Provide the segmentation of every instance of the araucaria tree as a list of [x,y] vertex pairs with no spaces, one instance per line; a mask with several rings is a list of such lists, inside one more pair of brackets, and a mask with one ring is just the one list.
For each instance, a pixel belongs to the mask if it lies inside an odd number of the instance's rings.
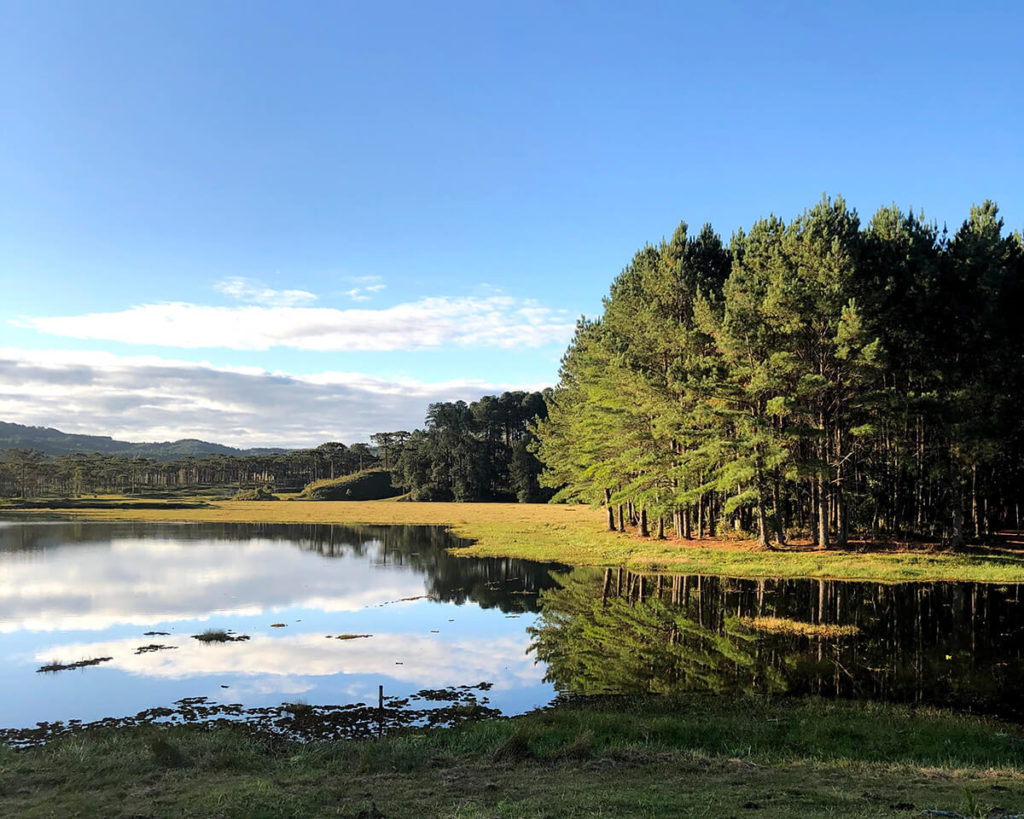
[[881,209],[865,226],[839,197],[824,199],[789,223],[771,216],[734,235],[727,249],[709,225],[692,237],[683,223],[668,242],[642,248],[612,284],[600,318],[582,321],[562,362],[560,385],[549,398],[549,416],[537,421],[535,450],[546,468],[540,482],[559,490],[557,498],[607,505],[609,529],[636,526],[641,534],[662,535],[669,526],[681,537],[705,536],[724,524],[751,533],[766,549],[795,533],[808,536],[821,547],[845,546],[851,536],[937,536],[956,546],[992,532],[999,523],[1018,522],[1024,474],[1024,325],[1015,306],[1024,303],[1024,241],[1019,233],[1007,234],[994,203],[975,207],[954,236],[894,207]]

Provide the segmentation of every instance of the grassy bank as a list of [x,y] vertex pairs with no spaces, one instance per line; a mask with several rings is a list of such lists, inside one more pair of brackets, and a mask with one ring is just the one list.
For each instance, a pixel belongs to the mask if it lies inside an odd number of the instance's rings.
[[992,550],[986,553],[954,554],[924,550],[890,551],[760,551],[745,541],[687,541],[646,539],[605,531],[603,512],[577,506],[510,504],[414,503],[389,501],[357,502],[278,502],[210,501],[202,507],[184,509],[148,504],[146,508],[135,507],[62,510],[61,515],[85,519],[112,519],[246,522],[408,524],[444,525],[472,543],[461,553],[476,556],[506,556],[583,565],[626,565],[638,570],[729,575],[736,577],[805,577],[868,580],[879,582],[953,580],[988,582],[1024,582],[1024,552]]
[[356,816],[415,817],[726,816],[797,817],[812,816],[881,817],[933,809],[983,816],[992,808],[1024,812],[1024,738],[1019,730],[976,718],[908,708],[813,701],[772,703],[702,698],[564,707],[519,718],[464,725],[453,729],[413,732],[378,740],[299,745],[231,729],[209,732],[183,727],[96,731],[23,752],[0,749],[0,802],[9,816],[32,817],[75,815],[136,816]]

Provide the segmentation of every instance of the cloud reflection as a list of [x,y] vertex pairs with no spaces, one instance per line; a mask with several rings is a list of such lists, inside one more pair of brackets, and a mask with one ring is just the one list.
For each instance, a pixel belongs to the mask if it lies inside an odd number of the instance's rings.
[[437,687],[488,680],[498,689],[540,684],[544,673],[527,654],[529,639],[525,634],[506,635],[478,640],[444,638],[408,632],[394,632],[356,640],[327,639],[323,633],[279,637],[253,633],[249,641],[206,645],[187,636],[153,638],[175,649],[135,655],[134,650],[149,638],[137,638],[60,644],[36,651],[35,660],[42,664],[55,658],[114,657],[103,666],[148,678],[179,679],[210,675],[236,674],[289,679],[289,690],[300,690],[292,678],[343,675],[382,675],[418,686]]
[[375,548],[359,558],[332,561],[269,539],[256,538],[245,541],[159,541],[141,538],[114,539],[109,547],[98,544],[80,544],[48,553],[44,572],[40,563],[15,553],[0,553],[0,634],[21,631],[101,630],[117,625],[143,625],[205,618],[214,614],[255,616],[291,607],[313,608],[330,612],[355,611],[384,601],[424,594],[424,580],[418,572],[374,565]]

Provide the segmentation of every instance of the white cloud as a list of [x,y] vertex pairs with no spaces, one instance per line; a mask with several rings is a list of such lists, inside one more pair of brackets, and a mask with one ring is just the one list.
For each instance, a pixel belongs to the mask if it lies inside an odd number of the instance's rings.
[[293,307],[314,302],[318,297],[311,292],[300,290],[276,290],[268,287],[260,282],[244,277],[230,277],[214,284],[215,290],[243,302],[272,307]]
[[365,441],[372,432],[421,427],[429,402],[476,399],[482,395],[512,389],[539,389],[542,385],[511,384],[467,379],[432,383],[413,380],[388,380],[352,372],[326,372],[310,376],[297,376],[251,368],[228,368],[164,359],[154,356],[124,357],[102,352],[74,351],[42,351],[0,348],[0,418],[10,422],[58,427],[64,432],[107,435],[132,441],[198,438],[239,446],[313,446],[328,440]]
[[[183,348],[225,348],[243,350],[266,350],[277,346],[320,351],[379,351],[412,350],[445,346],[516,348],[568,343],[575,326],[564,310],[549,308],[533,300],[494,295],[483,297],[432,297],[379,309],[347,309],[257,305],[222,307],[180,302],[138,305],[121,311],[73,316],[23,317],[11,321],[14,325],[65,337]],[[348,291],[354,299],[377,284]]]
[[384,284],[379,276],[362,276],[358,277],[353,277],[349,280],[358,285],[344,293],[354,301],[361,302],[370,300],[371,294],[379,292],[386,289],[386,284]]

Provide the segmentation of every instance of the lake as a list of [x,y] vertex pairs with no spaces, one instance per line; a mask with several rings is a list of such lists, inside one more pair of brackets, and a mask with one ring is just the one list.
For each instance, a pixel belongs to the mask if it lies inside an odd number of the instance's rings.
[[[55,522],[5,522],[0,531],[0,729],[29,728],[37,723],[126,717],[151,708],[162,719],[282,717],[274,708],[288,702],[287,718],[299,710],[377,702],[380,685],[394,708],[436,707],[441,701],[515,714],[548,704],[556,694],[627,694],[711,690],[864,698],[944,705],[1021,719],[1020,680],[1024,678],[1024,597],[1021,586],[945,583],[891,585],[803,580],[740,580],[727,578],[642,575],[615,569],[581,569],[509,559],[460,558],[445,550],[459,543],[439,527]],[[203,643],[195,637],[215,629],[228,641]],[[40,671],[90,661],[93,665]]]

